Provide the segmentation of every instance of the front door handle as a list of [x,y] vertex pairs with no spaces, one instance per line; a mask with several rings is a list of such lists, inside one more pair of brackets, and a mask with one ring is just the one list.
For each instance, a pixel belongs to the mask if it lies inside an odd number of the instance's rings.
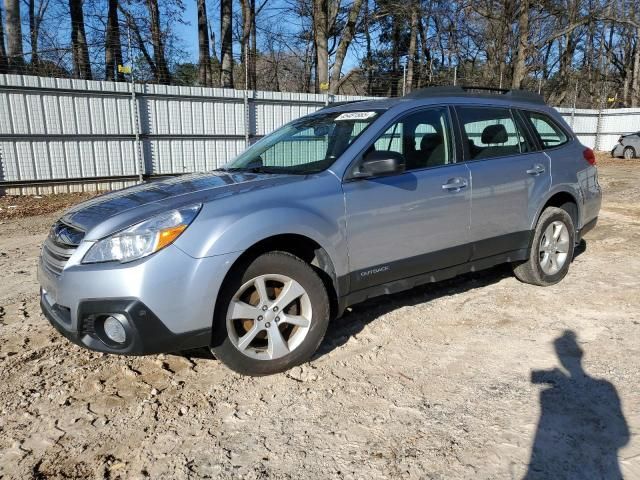
[[450,179],[446,183],[442,185],[442,189],[449,191],[457,192],[467,187],[467,183],[465,179],[458,177]]
[[535,164],[531,169],[526,170],[526,173],[530,175],[536,176],[541,174],[545,172],[545,169],[543,165],[539,164]]

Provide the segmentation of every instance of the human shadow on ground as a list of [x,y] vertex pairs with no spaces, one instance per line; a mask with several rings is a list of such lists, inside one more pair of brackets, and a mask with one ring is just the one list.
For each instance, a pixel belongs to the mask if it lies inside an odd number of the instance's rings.
[[591,378],[582,367],[583,350],[579,346],[575,332],[567,330],[553,342],[560,363],[564,369],[539,370],[531,372],[531,383],[546,386],[540,393],[541,412],[532,449],[530,461],[525,480],[552,479],[604,479],[613,480],[622,478],[618,457],[618,450],[629,442],[630,436],[629,428],[621,410],[620,400],[615,387],[607,380]]

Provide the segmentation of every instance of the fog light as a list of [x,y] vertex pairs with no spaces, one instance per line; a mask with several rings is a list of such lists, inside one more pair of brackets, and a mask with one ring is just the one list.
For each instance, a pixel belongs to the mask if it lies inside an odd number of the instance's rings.
[[112,341],[116,343],[124,343],[126,339],[126,332],[124,327],[122,323],[117,318],[113,316],[109,316],[104,320],[103,327],[105,335]]

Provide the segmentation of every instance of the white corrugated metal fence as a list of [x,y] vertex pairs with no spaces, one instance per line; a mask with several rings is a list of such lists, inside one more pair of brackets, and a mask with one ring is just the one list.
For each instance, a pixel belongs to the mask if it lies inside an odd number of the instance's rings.
[[[136,85],[133,97],[131,84],[11,75],[0,75],[0,187],[11,193],[23,193],[114,188],[133,183],[140,176],[171,174],[209,170],[222,165],[242,151],[252,139],[266,134],[289,121],[317,110],[329,102],[356,100],[366,97],[332,96],[300,93],[250,92],[229,89],[151,85]],[[584,144],[602,150],[611,150],[620,134],[640,131],[640,109],[584,110],[559,109]]]

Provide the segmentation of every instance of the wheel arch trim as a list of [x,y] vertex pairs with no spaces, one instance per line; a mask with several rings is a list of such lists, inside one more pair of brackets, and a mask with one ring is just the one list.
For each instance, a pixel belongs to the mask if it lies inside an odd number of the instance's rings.
[[556,198],[560,199],[564,197],[576,205],[576,223],[574,227],[577,232],[582,226],[582,220],[583,216],[582,205],[582,195],[580,189],[567,184],[568,185],[559,185],[549,190],[540,202],[530,222],[530,230],[534,230],[542,213],[547,206],[554,204],[553,199]]

